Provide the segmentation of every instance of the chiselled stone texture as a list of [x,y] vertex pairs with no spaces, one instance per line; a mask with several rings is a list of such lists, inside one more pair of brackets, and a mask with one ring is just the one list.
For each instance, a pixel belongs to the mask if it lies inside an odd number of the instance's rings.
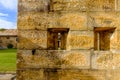
[[31,29],[42,30],[46,30],[50,23],[50,20],[53,19],[48,17],[50,16],[46,13],[34,12],[22,12],[24,13],[19,13],[18,22],[18,29],[23,29],[21,30],[27,29]]
[[47,31],[43,31],[33,30],[26,31],[28,30],[23,30],[25,31],[19,31],[18,37],[19,36],[18,48],[21,49],[46,49],[47,47]]
[[[60,80],[58,79],[63,80],[73,80],[77,79],[80,80],[78,79],[83,80],[107,80],[105,79],[106,77],[107,72],[104,70],[96,71],[98,70],[93,71],[89,70],[64,70],[58,69],[60,70],[55,70],[45,69],[47,70],[43,69],[36,69],[30,70],[32,69],[28,69],[26,70],[18,71],[18,74],[22,76],[21,77],[17,77],[17,79],[26,80],[47,80],[45,79],[54,80]],[[37,75],[39,76],[36,76]],[[37,77],[34,77],[35,76]],[[45,77],[46,76],[48,77]]]
[[65,13],[61,12],[63,13],[59,13],[55,12],[57,13],[52,13],[52,12],[48,14],[47,13],[43,13],[42,11],[42,13],[38,12],[25,12],[21,13],[20,11],[18,19],[18,29],[23,29],[21,30],[26,29],[32,29],[43,30],[47,30],[47,28],[70,28],[70,30],[87,30],[88,26],[87,28],[87,13],[83,12],[81,13],[75,12],[69,13]]
[[116,0],[116,9],[115,7],[116,11],[120,11],[120,0]]
[[18,28],[19,32],[18,36],[19,38],[18,42],[17,67],[18,69],[17,74],[18,72],[17,79],[20,80],[120,80],[119,73],[120,75],[120,11],[120,0],[18,0]]
[[94,44],[93,42],[94,40],[94,36],[92,31],[70,31],[69,34],[68,38],[68,42],[70,46],[71,49],[89,49],[93,48]]
[[115,9],[115,0],[89,0],[88,7],[89,11],[114,11]]
[[119,50],[120,50],[120,31],[117,31],[117,39],[116,37],[117,44],[115,45],[117,45],[116,49]]
[[[63,80],[106,80],[105,77],[106,72],[103,70],[99,71],[95,70],[96,71],[86,70],[65,70],[61,71],[60,79]],[[94,76],[94,77],[93,78],[93,76]]]
[[88,25],[90,30],[91,28],[91,30],[95,28],[93,27],[116,27],[117,26],[118,28],[117,23],[118,23],[117,19],[118,15],[117,17],[115,12],[101,12],[97,11],[99,12],[90,12],[88,15]]
[[44,74],[44,70],[42,69],[39,70],[35,69],[31,70],[27,69],[29,70],[24,70],[18,71],[17,75],[21,75],[22,76],[17,76],[17,80],[45,80]]
[[19,0],[18,8],[19,6],[18,11],[21,12],[26,12],[24,11],[28,12],[27,11],[40,12],[44,12],[48,10],[49,2],[49,0]]
[[[82,69],[89,68],[90,62],[90,51],[81,51],[77,50],[69,51],[65,51],[49,50],[50,51],[44,50],[36,50],[35,54],[33,56],[32,51],[33,50],[19,50],[18,53],[20,55],[16,56],[18,57],[18,68],[22,68],[20,69],[25,68],[25,69],[28,68],[45,68],[43,67],[50,68],[54,68],[52,67],[59,68],[75,68],[79,69],[84,68]],[[77,58],[79,59],[76,59]]]
[[58,20],[58,22],[60,25],[61,26],[70,28],[70,30],[87,30],[87,13],[85,12],[80,12],[82,13],[78,12],[73,12],[69,13],[63,13]]
[[120,63],[119,65],[120,61],[120,53],[116,53],[108,51],[104,52],[106,51],[97,51],[94,53],[93,60],[93,68],[98,69],[119,69],[120,67]]
[[120,23],[120,12],[118,12],[120,11],[116,12],[116,25],[117,29],[115,29],[119,31],[120,29],[120,25],[119,27]]
[[[45,69],[47,70],[41,69],[26,69],[28,70],[24,70],[18,71],[18,75],[22,75],[21,76],[17,76],[17,79],[20,80],[47,80],[45,79],[54,80],[60,80],[58,79],[63,80],[73,80],[77,79],[80,80],[78,79],[83,80],[106,80],[106,78],[110,80],[115,80],[120,79],[119,74],[120,74],[120,70],[106,70],[108,71],[104,70],[64,70],[58,69],[60,70],[55,70]],[[45,77],[46,76],[48,77]]]
[[78,11],[76,10],[80,11],[84,11],[87,10],[87,1],[89,0],[52,0],[51,5],[51,10],[58,11]]

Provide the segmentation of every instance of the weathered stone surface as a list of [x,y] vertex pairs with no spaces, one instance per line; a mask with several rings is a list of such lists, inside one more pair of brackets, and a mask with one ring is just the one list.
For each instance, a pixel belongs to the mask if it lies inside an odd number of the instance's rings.
[[36,50],[35,54],[33,56],[32,51],[33,50],[19,50],[18,53],[19,55],[17,56],[18,58],[17,64],[19,69],[30,68],[54,68],[54,67],[57,68],[72,68],[77,69],[75,68],[79,69],[84,68],[89,68],[90,62],[90,51],[81,51],[77,50],[71,51],[63,51],[59,50],[61,51],[53,50],[46,51],[44,50]]
[[19,12],[30,11],[39,12],[48,11],[49,6],[50,2],[49,0],[18,0],[19,2],[18,6],[18,10]]
[[111,47],[110,45],[111,49],[111,50],[115,50],[113,51],[118,50],[120,49],[120,31],[115,31],[113,35],[111,37]]
[[35,69],[29,70],[30,69],[26,70],[17,71],[17,75],[21,75],[19,76],[17,76],[17,80],[45,80],[44,74],[44,70],[42,69],[38,69],[40,70]]
[[25,31],[19,31],[18,37],[19,36],[18,48],[21,49],[46,49],[47,47],[47,32],[45,31],[31,30],[27,31],[23,30]]
[[110,40],[110,47],[111,51],[114,50],[118,50],[119,41],[118,40],[118,36],[119,32],[118,34],[119,31],[116,31],[111,35]]
[[115,10],[115,0],[89,0],[88,3],[88,10],[93,11],[111,11]]
[[76,12],[72,12],[70,13],[63,13],[62,15],[58,20],[58,21],[60,25],[61,26],[65,27],[69,27],[71,31],[72,30],[87,30],[87,13],[85,12],[78,12],[80,13]]
[[86,51],[82,50],[84,51],[80,50],[75,50],[71,51],[66,52],[68,53],[63,53],[61,56],[61,62],[62,68],[67,68],[80,69],[86,69],[90,68],[90,51]]
[[51,5],[51,10],[58,11],[74,11],[78,10],[81,11],[85,11],[87,8],[87,1],[89,0],[69,0],[71,1],[67,0],[52,0],[51,3],[50,7]]
[[17,14],[19,15],[18,18],[18,29],[23,29],[21,30],[26,29],[35,29],[42,30],[46,30],[50,23],[50,21],[52,18],[51,19],[47,13],[33,12],[31,12],[27,13],[29,12],[25,12]]
[[115,7],[116,11],[120,11],[120,0],[116,0],[115,6],[116,5]]
[[93,54],[95,55],[91,57],[93,57],[93,61],[92,65],[94,69],[119,69],[120,67],[120,63],[119,65],[120,61],[120,53],[113,53],[109,51],[97,51]]
[[13,46],[13,48],[17,48],[17,40],[16,42],[17,37],[7,36],[9,37],[5,36],[1,36],[3,37],[0,37],[0,46],[3,48],[9,48],[7,46],[10,44],[14,45]]
[[48,68],[48,65],[52,63],[49,58],[48,56],[49,56],[47,52],[48,51],[42,50],[36,50],[36,51],[33,56],[32,50],[19,50],[18,53],[20,55],[16,56],[18,57],[18,62],[17,60],[18,64],[17,64],[19,69],[22,68],[35,68],[33,67],[37,68],[41,68],[45,67]]
[[119,73],[120,75],[120,69],[116,70],[111,71],[111,75],[109,75],[111,80],[119,80],[120,78]]
[[115,23],[116,30],[118,30],[119,32],[120,28],[120,12],[116,12],[116,25]]
[[117,36],[116,40],[117,44],[116,45],[118,46],[115,48],[119,50],[120,48],[120,31],[117,31]]
[[[18,48],[20,49],[17,56],[18,58],[17,62],[18,68],[18,80],[119,80],[120,78],[119,76],[120,72],[120,38],[120,32],[119,34],[120,26],[120,19],[119,4],[120,0],[19,0],[19,3],[18,8],[19,6],[18,21],[19,37]],[[53,43],[51,47],[56,47],[55,50],[48,50],[49,45],[48,44],[49,42]],[[95,30],[96,26],[100,30],[99,35],[95,33]],[[63,51],[60,43],[63,43],[65,47]],[[49,33],[49,28],[55,28],[50,32]],[[99,49],[95,49],[95,43],[96,45]],[[68,29],[68,32],[65,32],[65,28]],[[61,39],[60,35],[63,35],[62,39]],[[117,12],[113,11],[117,9]],[[101,29],[104,27],[106,29]],[[47,34],[50,33],[49,35]],[[102,33],[102,38],[101,36]],[[97,39],[96,36],[97,35]]]
[[53,61],[53,64],[49,64],[49,67],[53,67],[52,68],[56,67],[56,65],[61,68],[67,68],[65,69],[70,68],[77,69],[75,68],[79,69],[80,67],[80,69],[84,67],[85,68],[89,68],[89,64],[90,64],[89,60],[90,52],[88,51],[81,51],[77,50],[73,51],[58,51],[50,50],[52,51],[48,51],[49,55],[50,55],[49,58],[49,60],[50,58],[52,63]]
[[117,27],[117,22],[118,24],[117,18],[116,20],[117,17],[115,12],[90,12],[88,15],[88,25],[89,29],[93,30],[95,26],[96,27]]
[[[19,72],[17,74],[22,75],[16,78],[18,79],[23,80],[47,80],[45,79],[54,80],[60,80],[58,79],[63,80],[73,80],[77,79],[80,80],[78,79],[83,80],[107,80],[105,79],[114,80],[118,80],[120,79],[119,74],[120,74],[120,70],[106,70],[108,71],[104,70],[65,70],[57,69],[59,70],[47,69],[46,70],[40,69],[34,69],[30,70],[32,69],[28,69],[26,70],[17,71]],[[39,76],[36,76],[37,75]],[[46,76],[48,77],[45,77]]]
[[94,44],[93,41],[94,43],[94,36],[92,31],[70,31],[70,35],[68,35],[68,40],[67,38],[68,42],[67,40],[68,45],[67,46],[69,45],[68,50],[69,48],[72,49],[89,49],[93,48]]
[[99,71],[95,70],[91,71],[93,70],[62,70],[60,73],[62,74],[59,76],[61,80],[106,80],[106,75],[105,77],[106,72],[103,70]]

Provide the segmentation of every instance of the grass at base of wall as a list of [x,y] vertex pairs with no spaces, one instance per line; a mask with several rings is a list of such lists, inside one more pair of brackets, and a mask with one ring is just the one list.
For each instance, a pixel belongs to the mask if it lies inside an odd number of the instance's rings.
[[3,49],[5,50],[0,50],[0,72],[15,72],[16,70],[16,59],[17,49]]

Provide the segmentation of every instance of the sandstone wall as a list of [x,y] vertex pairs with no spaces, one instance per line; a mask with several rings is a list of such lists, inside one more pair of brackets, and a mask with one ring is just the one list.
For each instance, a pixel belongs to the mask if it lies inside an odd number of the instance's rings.
[[17,43],[16,38],[18,37],[13,37],[9,36],[5,37],[6,36],[1,36],[0,39],[0,46],[3,48],[7,48],[8,44],[12,44],[13,46],[13,48],[17,48]]
[[[18,49],[17,59],[18,77],[17,75],[18,80],[120,80],[119,74],[120,74],[120,40],[120,21],[120,11],[119,13],[120,7],[120,0],[19,0],[18,5],[18,31],[19,29],[18,38],[19,36]],[[69,28],[69,31],[67,37],[66,45],[66,49],[64,50],[49,50],[48,47],[48,28]],[[95,34],[94,32],[95,28],[110,28],[108,29],[116,28],[110,36],[110,40],[109,45],[110,49],[108,50],[95,50],[94,47],[95,39]],[[108,40],[105,37],[104,38],[104,40]]]

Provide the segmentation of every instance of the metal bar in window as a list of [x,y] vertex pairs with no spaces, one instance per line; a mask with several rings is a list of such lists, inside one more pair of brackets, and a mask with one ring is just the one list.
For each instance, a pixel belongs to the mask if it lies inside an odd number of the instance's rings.
[[97,48],[99,51],[100,49],[100,33],[98,31],[97,36],[97,45],[98,43]]
[[58,49],[61,49],[61,33],[58,33]]

